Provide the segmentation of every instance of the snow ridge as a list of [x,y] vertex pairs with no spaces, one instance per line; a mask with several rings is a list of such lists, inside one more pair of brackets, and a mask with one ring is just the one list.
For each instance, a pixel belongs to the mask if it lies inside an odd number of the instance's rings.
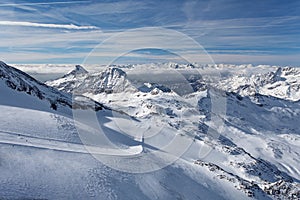
[[[45,84],[40,82],[27,74],[15,68],[8,65],[3,62],[0,62],[0,87],[3,90],[7,90],[7,88],[13,90],[18,93],[11,93],[12,91],[8,92],[14,96],[5,96],[7,97],[1,96],[0,102],[5,102],[10,101],[10,97],[14,99],[19,95],[23,94],[24,98],[29,100],[29,96],[34,97],[39,102],[48,102],[50,108],[54,110],[62,109],[63,110],[69,110],[73,107],[72,98],[71,94],[66,93],[58,90]],[[92,105],[87,105],[82,104],[76,106],[82,108],[87,108]],[[95,107],[99,110],[103,106],[96,102],[95,103]],[[21,103],[23,102],[18,102],[18,104]],[[25,106],[25,101],[23,103]]]
[[[56,80],[52,81],[47,81],[46,84],[50,86],[54,87],[62,91],[70,93],[74,92],[75,93],[82,93],[86,92],[96,94],[103,93],[118,93],[127,90],[136,90],[130,83],[127,79],[126,73],[122,69],[111,67],[102,72],[92,73],[76,73],[76,76],[68,74]],[[80,71],[85,71],[82,67]],[[74,70],[77,71],[77,69]]]
[[83,66],[77,65],[76,64],[75,69],[72,70],[62,77],[64,78],[70,76],[75,76],[81,74],[86,74],[89,72],[82,67]]

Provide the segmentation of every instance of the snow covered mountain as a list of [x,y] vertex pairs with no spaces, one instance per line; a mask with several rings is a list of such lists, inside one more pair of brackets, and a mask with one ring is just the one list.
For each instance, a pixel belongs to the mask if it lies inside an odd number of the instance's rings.
[[82,67],[83,66],[77,65],[76,64],[75,69],[72,70],[62,77],[75,76],[81,74],[86,74],[89,72]]
[[56,109],[59,107],[67,107],[71,108],[72,103],[70,100],[70,95],[61,92],[42,83],[36,80],[25,73],[21,71],[9,66],[2,62],[0,62],[0,83],[1,93],[6,95],[1,95],[0,100],[1,104],[6,104],[11,105],[18,106],[18,104],[27,106],[39,104],[49,104],[49,108]]
[[252,96],[256,94],[260,94],[268,96],[271,96],[283,99],[294,101],[300,101],[300,69],[289,67],[278,67],[276,70],[263,73],[254,74],[249,77],[238,75],[229,78],[222,81],[219,85],[222,89],[228,91],[237,93],[243,96]]
[[[193,145],[186,158],[193,160],[195,164],[207,170],[219,179],[225,180],[239,190],[243,191],[246,195],[256,198],[267,198],[268,194],[271,198],[298,198],[300,194],[299,181],[299,164],[300,160],[299,153],[299,131],[298,127],[300,116],[299,93],[299,70],[295,68],[265,67],[242,66],[245,73],[236,75],[235,66],[208,66],[208,71],[219,70],[222,75],[220,81],[216,83],[205,82],[201,77],[184,74],[193,89],[192,93],[183,96],[179,95],[167,86],[161,84],[145,82],[143,86],[132,89],[136,84],[131,80],[126,80],[126,73],[118,68],[119,76],[111,76],[112,72],[118,69],[113,68],[97,74],[85,74],[78,77],[73,76],[69,79],[60,79],[46,83],[63,91],[80,91],[84,95],[115,109],[126,113],[139,119],[153,118],[153,115],[161,116],[151,122],[156,126],[160,120],[179,130],[191,133],[190,137],[195,137],[199,143],[207,145],[213,149],[209,156],[201,160],[192,152],[197,152],[197,144]],[[210,91],[214,88],[220,90],[219,96],[226,96],[226,115],[221,117],[225,123],[225,127],[217,140],[207,141],[206,136],[209,126],[213,126],[209,120],[212,114]],[[190,66],[172,65],[166,66],[178,70],[196,69],[197,65]],[[195,96],[198,102],[197,108],[199,112],[196,116],[192,114],[186,114],[195,102]],[[102,90],[89,90],[89,83],[95,83],[96,78]],[[128,72],[134,71],[136,66],[130,66]],[[183,125],[189,122],[194,125],[188,127]],[[115,87],[120,90],[105,91]],[[80,85],[70,84],[79,80]],[[178,116],[186,116],[178,122]],[[150,70],[156,69],[152,63]],[[147,70],[147,64],[141,67]],[[121,68],[126,71],[126,66]]]
[[76,68],[61,78],[53,81],[46,82],[47,85],[54,87],[62,91],[72,93],[76,88],[76,91],[86,91],[91,92],[94,94],[98,94],[103,92],[107,93],[124,91],[129,86],[129,82],[126,78],[126,73],[122,70],[118,68],[109,68],[101,73],[88,74],[86,70],[82,67],[76,65]]
[[[300,106],[298,97],[299,71],[293,68],[239,66],[239,70],[233,66],[206,66],[208,72],[218,70],[222,76],[219,82],[210,82],[192,71],[204,68],[196,64],[187,66],[173,63],[165,66],[183,75],[187,81],[176,83],[169,79],[172,75],[162,74],[163,81],[155,82],[153,78],[158,73],[151,74],[157,67],[161,73],[161,66],[149,65],[142,65],[143,73],[133,76],[129,73],[139,71],[140,64],[119,68],[115,66],[98,73],[88,73],[83,67],[78,66],[60,79],[46,82],[46,86],[20,71],[8,66],[3,63],[0,72],[1,90],[0,113],[0,155],[1,161],[0,198],[84,199],[242,199],[300,199],[300,139],[299,134]],[[113,109],[99,109],[95,114],[102,128],[111,141],[120,148],[131,153],[126,158],[129,162],[137,164],[132,169],[142,170],[160,161],[161,157],[154,154],[146,165],[142,165],[144,156],[151,152],[165,152],[172,156],[180,146],[173,139],[190,144],[184,153],[172,164],[155,171],[138,174],[119,171],[104,165],[87,152],[78,135],[78,129],[71,114],[61,114],[50,108],[50,102],[62,98],[69,102],[70,106],[57,103],[58,111],[65,106],[70,111],[73,106],[72,95],[83,95],[89,98],[82,100],[83,105],[90,98]],[[226,113],[217,113],[215,106],[223,106],[213,104],[214,98],[226,100],[221,102],[226,108]],[[111,163],[120,167],[123,163],[113,156],[109,156]],[[188,92],[178,94],[178,89],[184,82]],[[217,122],[213,121],[215,114],[225,123],[219,128]],[[43,102],[42,110],[36,111],[37,102]],[[201,156],[202,149],[209,149],[209,155]],[[167,148],[173,141],[176,148],[172,150]],[[237,71],[246,73],[237,75]],[[108,151],[100,147],[101,152]],[[26,106],[32,101],[32,106]],[[11,98],[15,103],[10,103]]]
[[[0,105],[6,105],[22,107],[39,110],[48,111],[51,109],[70,113],[72,107],[74,106],[72,102],[72,97],[70,94],[59,91],[40,82],[23,72],[4,63],[5,62],[0,62],[0,89],[1,93],[6,95],[1,95],[0,100]],[[96,109],[101,109],[102,105],[96,102],[95,103]],[[80,107],[88,107],[91,105],[74,105]]]

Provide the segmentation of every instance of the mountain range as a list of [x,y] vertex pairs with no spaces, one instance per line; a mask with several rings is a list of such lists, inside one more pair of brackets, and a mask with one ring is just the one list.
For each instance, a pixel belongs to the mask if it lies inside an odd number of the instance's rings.
[[[298,125],[300,121],[300,69],[291,67],[217,65],[213,66],[205,66],[194,64],[187,65],[174,63],[119,66],[111,66],[100,72],[90,73],[80,65],[76,65],[75,69],[60,78],[42,83],[21,71],[2,62],[0,62],[0,157],[1,161],[0,198],[9,199],[62,199],[69,198],[80,199],[84,198],[95,199],[233,199],[300,199],[300,130]],[[132,169],[122,170],[119,158],[113,155],[117,151],[101,145],[94,148],[95,153],[112,155],[108,163],[101,162],[90,152],[81,133],[83,129],[86,135],[93,134],[93,130],[99,128],[84,118],[78,120],[74,111],[84,114],[88,111],[94,113],[104,133],[116,147],[127,153],[123,155],[133,163],[141,164],[140,167],[129,165]],[[174,144],[177,140],[182,142],[187,141],[188,146],[180,156],[171,163],[154,170],[147,170],[148,164],[158,162],[167,155],[171,157],[177,153],[176,148],[165,148],[169,143],[180,149],[179,144]],[[143,156],[159,151],[143,166]]]

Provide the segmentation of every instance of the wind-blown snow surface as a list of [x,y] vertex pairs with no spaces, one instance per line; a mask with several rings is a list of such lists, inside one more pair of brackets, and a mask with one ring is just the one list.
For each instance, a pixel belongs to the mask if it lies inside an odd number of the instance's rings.
[[[62,78],[46,83],[62,91],[52,89],[1,63],[0,68],[0,118],[0,198],[11,199],[187,199],[245,199],[249,198],[262,199],[300,199],[299,189],[300,131],[298,127],[300,111],[297,86],[299,82],[298,69],[290,68],[240,66],[238,72],[246,72],[239,82],[240,87],[232,86],[242,75],[237,73],[237,68],[233,66],[207,66],[207,73],[218,71],[223,76],[218,83],[193,74],[201,67],[196,65],[163,64],[164,69],[171,68],[184,76],[184,80],[180,80],[180,84],[164,82],[145,81],[162,71],[159,65],[126,66],[121,69],[113,67],[101,72],[90,74],[79,66]],[[191,140],[191,145],[181,158],[171,165],[154,172],[138,174],[121,172],[105,166],[86,151],[78,135],[71,112],[71,106],[54,101],[57,106],[51,106],[54,99],[51,91],[71,101],[67,93],[81,94],[100,102],[113,109],[99,109],[96,115],[106,133],[114,144],[129,152],[128,156],[140,159],[135,155],[142,155],[154,149],[161,149],[175,135],[179,135],[184,140]],[[225,123],[223,129],[216,129],[221,135],[217,138],[207,138],[208,126],[215,127],[209,119],[214,115],[211,102],[213,87],[216,94],[225,97],[227,105],[227,114],[221,116]],[[47,98],[42,98],[26,89],[18,90],[21,80],[26,80],[27,86],[38,85],[38,91],[48,91],[41,94]],[[204,158],[199,155],[200,150],[211,147],[211,152]],[[139,129],[148,131],[149,136],[138,133]],[[183,84],[187,84],[186,91],[179,94]],[[134,122],[120,123],[132,116]],[[81,124],[84,130],[90,130],[87,124]],[[98,150],[103,154],[103,147],[97,145]],[[11,79],[16,88],[6,82]],[[91,109],[91,106],[81,106],[81,109]],[[163,127],[163,134],[151,135],[160,131]],[[146,76],[141,73],[148,69]],[[273,86],[268,92],[269,84]],[[179,76],[172,74],[178,80]],[[282,91],[282,93],[269,91]]]

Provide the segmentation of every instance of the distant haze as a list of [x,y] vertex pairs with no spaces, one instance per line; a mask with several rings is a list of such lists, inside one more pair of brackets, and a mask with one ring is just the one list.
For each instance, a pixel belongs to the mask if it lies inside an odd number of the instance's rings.
[[63,76],[65,74],[63,73],[31,73],[29,72],[28,74],[36,79],[41,82],[44,82],[49,80],[53,80]]

